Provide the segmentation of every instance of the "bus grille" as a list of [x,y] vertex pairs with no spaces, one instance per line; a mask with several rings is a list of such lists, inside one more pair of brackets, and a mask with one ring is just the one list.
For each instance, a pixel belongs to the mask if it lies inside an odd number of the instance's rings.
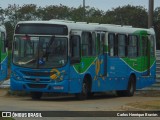
[[29,84],[27,85],[31,88],[46,88],[47,84]]
[[56,74],[53,72],[37,72],[31,71],[33,72],[24,71],[20,71],[26,76],[35,76],[33,77],[39,76],[44,77],[48,77],[52,74]]
[[31,78],[24,78],[28,81],[35,82],[50,82],[50,79],[43,79]]

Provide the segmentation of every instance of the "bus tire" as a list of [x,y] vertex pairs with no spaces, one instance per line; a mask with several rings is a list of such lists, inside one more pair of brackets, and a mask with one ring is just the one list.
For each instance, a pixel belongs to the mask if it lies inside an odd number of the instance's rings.
[[124,90],[116,91],[117,95],[121,97],[129,97],[133,96],[136,89],[136,80],[134,75],[131,75],[129,78],[129,80],[127,90]]
[[116,91],[117,96],[122,97],[126,96],[125,95],[125,91],[123,90],[118,90],[120,91]]
[[136,89],[136,79],[134,75],[131,75],[129,79],[128,88],[127,86],[126,96],[130,97],[133,96]]
[[86,78],[83,80],[82,89],[81,93],[77,93],[76,95],[77,99],[82,100],[84,100],[88,98],[89,90],[89,83],[88,83]]
[[31,92],[31,98],[34,100],[40,100],[43,94],[42,92]]

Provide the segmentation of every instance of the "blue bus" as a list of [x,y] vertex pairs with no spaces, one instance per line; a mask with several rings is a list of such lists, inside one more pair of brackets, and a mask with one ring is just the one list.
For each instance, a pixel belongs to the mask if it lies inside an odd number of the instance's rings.
[[94,94],[98,92],[115,91],[118,96],[133,96],[136,89],[139,89],[155,83],[156,73],[155,44],[156,42],[155,37],[155,33],[153,29],[135,28],[128,26],[122,26],[106,24],[90,23],[58,20],[52,20],[50,21],[23,21],[18,23],[15,28],[12,54],[11,77],[11,89],[14,90],[30,92],[32,99],[40,99],[45,92],[54,93],[60,93],[75,94],[78,99],[86,99]]
[[2,82],[5,78],[6,80],[8,68],[8,63],[7,65],[8,61],[8,50],[6,44],[7,43],[6,40],[6,31],[5,26],[1,25],[0,26],[0,82]]

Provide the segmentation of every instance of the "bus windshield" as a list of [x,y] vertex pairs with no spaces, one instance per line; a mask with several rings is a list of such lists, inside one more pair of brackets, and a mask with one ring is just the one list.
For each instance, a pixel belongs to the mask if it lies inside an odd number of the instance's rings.
[[47,68],[60,67],[65,65],[67,61],[67,38],[63,37],[45,36],[29,36],[25,35],[27,36],[15,36],[14,40],[13,49],[13,63],[16,65],[29,68],[37,68],[35,69],[42,68]]

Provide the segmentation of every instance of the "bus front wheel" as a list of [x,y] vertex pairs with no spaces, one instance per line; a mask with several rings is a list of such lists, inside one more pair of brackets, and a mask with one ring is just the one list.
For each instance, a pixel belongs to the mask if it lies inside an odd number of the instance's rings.
[[37,100],[41,99],[42,95],[42,92],[31,92],[31,97],[33,100]]
[[84,100],[88,98],[89,90],[89,82],[88,84],[87,79],[84,79],[82,86],[82,90],[81,93],[77,93],[76,96],[79,100]]

